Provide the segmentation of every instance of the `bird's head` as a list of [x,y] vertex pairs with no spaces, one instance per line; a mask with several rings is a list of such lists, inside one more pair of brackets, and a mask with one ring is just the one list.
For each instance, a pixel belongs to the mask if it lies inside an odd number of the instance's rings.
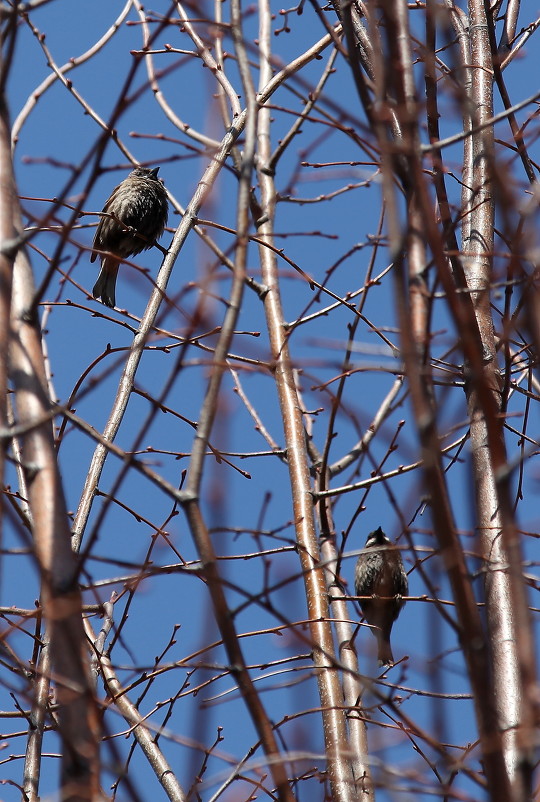
[[378,547],[390,544],[391,541],[389,539],[385,534],[380,525],[378,528],[370,533],[367,538],[365,546],[367,548],[374,547]]
[[158,177],[159,167],[153,168],[137,167],[131,172],[130,177],[137,178],[141,178],[148,179],[156,181],[162,181]]

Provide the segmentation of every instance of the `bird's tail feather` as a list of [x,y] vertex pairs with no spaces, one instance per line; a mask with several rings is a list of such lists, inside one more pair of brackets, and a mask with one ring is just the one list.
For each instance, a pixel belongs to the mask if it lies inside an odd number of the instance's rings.
[[116,282],[119,266],[119,261],[115,259],[105,258],[102,263],[101,269],[96,282],[93,288],[93,297],[102,301],[107,306],[111,308],[115,308],[115,292]]
[[381,630],[376,630],[378,649],[378,661],[380,666],[387,665],[394,665],[394,660],[390,640],[388,635],[385,635]]

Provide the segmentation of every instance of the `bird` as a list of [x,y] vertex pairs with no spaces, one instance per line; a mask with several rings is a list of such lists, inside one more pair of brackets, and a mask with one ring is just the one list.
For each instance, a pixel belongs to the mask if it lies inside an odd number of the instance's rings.
[[102,301],[106,306],[113,308],[116,302],[115,295],[116,278],[121,260],[151,247],[162,236],[168,217],[168,205],[167,194],[162,180],[158,178],[159,167],[154,168],[136,167],[113,191],[106,202],[94,238],[90,260],[93,264],[99,254],[101,261],[101,269],[93,289],[93,297]]
[[408,581],[400,552],[380,527],[368,535],[363,551],[358,558],[355,569],[355,591],[357,596],[366,597],[359,600],[365,621],[374,628],[373,632],[377,639],[378,649],[378,661],[380,666],[393,664],[394,660],[390,640],[392,627],[405,603],[403,596],[408,596]]

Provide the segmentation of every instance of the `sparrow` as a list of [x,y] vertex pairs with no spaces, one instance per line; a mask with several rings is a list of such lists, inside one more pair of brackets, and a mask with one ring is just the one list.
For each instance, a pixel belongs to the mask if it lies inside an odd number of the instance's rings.
[[403,597],[408,595],[408,582],[400,552],[380,527],[368,535],[364,550],[358,558],[355,569],[355,591],[357,596],[368,597],[359,600],[365,620],[372,627],[378,643],[378,657],[379,665],[392,665],[394,661],[390,640],[392,627],[405,603]]
[[119,265],[122,260],[150,248],[161,236],[167,223],[168,211],[167,194],[162,181],[158,176],[159,168],[136,167],[114,190],[106,202],[93,241],[93,252],[89,261],[94,262],[99,254],[101,262],[101,269],[93,289],[94,298],[99,299],[107,306],[113,308],[115,304],[115,288]]

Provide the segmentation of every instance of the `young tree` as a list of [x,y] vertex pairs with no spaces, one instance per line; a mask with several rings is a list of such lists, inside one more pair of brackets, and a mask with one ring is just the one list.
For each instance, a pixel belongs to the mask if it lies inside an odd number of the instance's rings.
[[[539,24],[518,3],[386,2],[309,2],[281,11],[268,2],[158,3],[151,9],[134,0],[113,11],[104,0],[74,5],[62,0],[2,4],[0,290],[3,504],[0,708],[5,744],[0,756],[6,798],[34,801],[57,792],[63,800],[132,799],[332,799],[336,801],[434,798],[518,802],[532,797],[538,701],[531,591],[536,588],[536,405],[540,395],[535,369],[540,339],[537,264],[537,89],[534,54],[526,49]],[[381,585],[361,600],[354,596],[354,566],[369,533],[380,528],[396,543],[408,576],[408,603],[391,631],[395,663],[377,667],[374,608],[406,585]],[[136,165],[148,168],[132,202],[104,201]],[[93,288],[99,262],[119,272],[115,298]],[[162,218],[150,205],[160,193],[156,167],[169,195],[169,222],[159,243]],[[397,553],[382,549],[373,567]]]

